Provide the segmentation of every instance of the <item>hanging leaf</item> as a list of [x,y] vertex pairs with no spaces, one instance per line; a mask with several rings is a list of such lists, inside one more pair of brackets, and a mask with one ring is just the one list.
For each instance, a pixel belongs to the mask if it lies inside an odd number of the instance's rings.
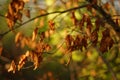
[[72,36],[71,35],[67,35],[65,39],[66,41],[66,45],[68,48],[69,50],[70,46],[72,46],[74,40]]
[[[17,68],[18,66],[18,71],[22,68],[25,63],[26,59],[27,61],[27,56],[24,54],[20,56],[20,58]],[[28,53],[28,52],[27,51],[27,53]]]
[[94,30],[98,31],[99,31],[99,30],[101,23],[102,23],[100,18],[97,18],[95,22],[96,29]]
[[21,32],[18,32],[15,37],[15,40],[16,46],[19,46],[21,39],[22,41],[23,36]]
[[89,38],[91,35],[91,30],[93,26],[89,17],[87,17],[87,22],[86,33]]
[[55,30],[55,23],[51,20],[50,19],[48,24],[50,28],[50,30]]
[[74,11],[70,12],[72,13],[72,17],[71,18],[74,25],[77,26],[78,22],[78,21],[75,16],[75,12]]
[[30,52],[29,56],[31,60],[34,64],[34,70],[38,68],[39,64],[39,58],[38,54],[34,52]]
[[98,34],[96,30],[95,30],[91,33],[90,40],[91,40],[93,45],[96,45],[98,40]]
[[107,51],[113,46],[114,42],[112,38],[110,36],[110,30],[108,28],[102,32],[103,37],[102,38],[100,44],[100,51],[103,53]]
[[29,18],[30,18],[30,10],[29,9],[25,9],[24,12],[25,15]]
[[14,61],[13,59],[8,70],[8,72],[12,71],[14,74],[16,70],[16,66]]
[[14,25],[15,25],[16,21],[18,20],[22,22],[22,17],[21,10],[23,10],[24,5],[24,1],[22,0],[11,0],[13,1],[9,4],[8,9],[8,11],[5,16],[6,16],[7,23],[9,28],[12,30]]
[[32,34],[32,41],[34,41],[35,40],[37,36],[38,28],[35,28]]

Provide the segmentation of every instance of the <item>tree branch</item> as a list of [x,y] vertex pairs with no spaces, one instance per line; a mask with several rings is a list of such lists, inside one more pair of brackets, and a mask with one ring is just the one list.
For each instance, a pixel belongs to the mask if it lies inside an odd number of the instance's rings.
[[107,23],[111,25],[116,32],[120,32],[120,26],[118,25],[112,20],[111,15],[107,14],[103,9],[102,7],[97,5],[98,4],[93,4],[93,1],[95,0],[85,0],[88,1],[95,10],[98,11],[107,22]]
[[61,14],[74,10],[86,7],[87,5],[88,7],[88,4],[84,4],[86,5],[82,5],[77,7],[72,8],[62,11],[56,11],[48,13],[47,13],[40,15],[37,16],[28,20],[29,21],[23,22],[23,23],[19,25],[14,27],[12,30],[9,30],[1,34],[0,33],[0,37],[2,37],[13,30],[14,30],[21,27],[22,26],[36,19],[36,18],[45,17],[43,16],[48,16],[48,15],[57,13]]

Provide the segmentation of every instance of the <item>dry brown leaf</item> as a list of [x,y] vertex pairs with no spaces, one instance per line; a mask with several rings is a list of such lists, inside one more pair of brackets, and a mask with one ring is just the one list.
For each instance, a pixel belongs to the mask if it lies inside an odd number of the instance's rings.
[[8,72],[13,71],[14,74],[16,70],[16,66],[14,60],[12,60],[11,64],[8,70]]
[[35,28],[32,34],[32,40],[33,42],[36,38],[38,30],[38,28]]
[[22,22],[22,13],[18,12],[16,16],[14,17],[21,22]]
[[102,38],[100,44],[100,51],[103,53],[107,51],[109,50],[107,49],[109,49],[113,46],[114,42],[112,38],[110,36],[110,30],[108,28],[102,32],[103,37]]
[[91,32],[89,28],[86,28],[85,30],[88,37],[92,36],[91,35]]
[[8,27],[11,29],[13,29],[13,27],[15,24],[17,20],[22,21],[21,17],[22,19],[22,14],[20,12],[23,8],[24,7],[24,3],[23,0],[12,0],[12,2],[10,3],[8,7],[8,11],[6,15],[5,14],[7,21]]
[[30,10],[29,9],[25,9],[24,12],[27,17],[30,18]]
[[25,62],[27,58],[26,54],[24,54],[20,56],[20,58],[17,68],[18,66],[18,71],[22,68],[25,63]]
[[49,20],[49,23],[48,24],[51,30],[55,30],[55,22],[54,24],[53,20]]
[[46,44],[45,45],[45,50],[48,51],[51,49],[50,45]]
[[100,45],[100,51],[103,53],[107,51],[107,45],[103,43]]
[[38,65],[39,67],[39,62],[37,54],[36,55],[34,52],[33,57],[34,69],[34,70],[37,69]]
[[18,43],[19,41],[20,38],[21,40],[22,33],[20,32],[18,32],[15,37],[15,43]]
[[73,37],[71,35],[67,35],[65,39],[66,41],[66,45],[68,49],[73,45],[73,41],[74,41]]
[[71,16],[73,24],[76,26],[77,26],[78,21],[75,16],[75,12],[73,10],[72,14],[72,18]]
[[30,52],[29,55],[29,57],[34,64],[34,70],[38,68],[37,67],[39,66],[39,57],[38,59],[39,56],[34,52]]
[[98,40],[98,34],[96,30],[95,30],[91,33],[90,40],[91,40],[93,45],[96,45]]

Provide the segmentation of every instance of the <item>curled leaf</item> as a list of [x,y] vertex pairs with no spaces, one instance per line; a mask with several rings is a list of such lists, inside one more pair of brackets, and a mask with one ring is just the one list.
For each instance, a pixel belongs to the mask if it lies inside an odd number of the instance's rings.
[[107,29],[103,31],[102,34],[103,36],[100,43],[100,51],[104,53],[105,52],[107,51],[113,46],[114,42],[112,38],[110,36],[110,31],[111,30]]
[[19,41],[20,39],[21,41],[22,33],[20,32],[18,32],[15,37],[15,43],[18,43]]
[[15,73],[16,67],[14,60],[13,59],[8,70],[8,72],[13,71],[13,73]]
[[24,54],[20,56],[20,58],[17,68],[18,66],[18,71],[22,68],[25,63],[25,62],[27,58],[27,53],[29,52],[26,52],[26,55]]
[[32,34],[32,41],[34,41],[37,35],[38,29],[39,28],[35,28]]

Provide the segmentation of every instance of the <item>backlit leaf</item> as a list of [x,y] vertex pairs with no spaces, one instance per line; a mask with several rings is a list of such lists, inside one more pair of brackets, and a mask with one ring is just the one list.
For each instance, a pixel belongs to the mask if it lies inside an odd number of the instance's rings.
[[12,60],[11,64],[8,70],[8,72],[13,71],[11,72],[15,73],[16,67],[14,60]]

